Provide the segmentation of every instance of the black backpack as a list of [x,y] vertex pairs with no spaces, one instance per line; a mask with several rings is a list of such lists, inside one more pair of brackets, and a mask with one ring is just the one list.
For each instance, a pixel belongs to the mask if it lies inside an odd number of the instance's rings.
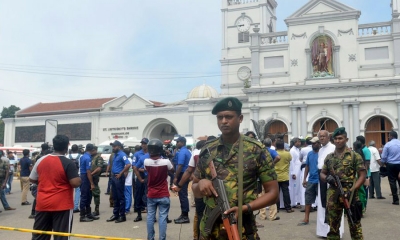
[[78,156],[75,158],[72,157],[72,154],[69,154],[69,158],[74,162],[78,170],[79,170],[79,160],[81,156],[80,152],[79,154],[78,152]]

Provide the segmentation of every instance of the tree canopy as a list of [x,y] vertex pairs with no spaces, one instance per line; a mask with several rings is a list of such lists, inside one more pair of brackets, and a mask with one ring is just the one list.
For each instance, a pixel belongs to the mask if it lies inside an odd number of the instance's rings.
[[20,110],[20,108],[14,105],[11,105],[11,106],[7,108],[8,107],[3,107],[3,109],[1,113],[1,117],[2,119],[7,118],[13,118],[15,117],[15,113]]
[[[11,106],[7,108],[8,107],[3,107],[3,109],[1,113],[1,119],[7,118],[13,118],[15,117],[15,113],[19,110],[20,110],[20,108],[14,105],[11,105]],[[1,120],[0,121],[0,143],[3,144],[4,142],[4,122]]]

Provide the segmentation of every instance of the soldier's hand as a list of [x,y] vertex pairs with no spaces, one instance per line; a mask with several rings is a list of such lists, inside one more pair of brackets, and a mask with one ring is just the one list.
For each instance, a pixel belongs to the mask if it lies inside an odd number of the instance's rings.
[[94,184],[91,184],[91,188],[90,189],[91,191],[94,190],[95,186]]
[[325,180],[326,180],[326,182],[333,186],[337,186],[335,179],[332,175],[328,175]]
[[209,180],[205,179],[201,179],[198,183],[199,189],[202,195],[204,196],[211,197],[213,194],[216,197],[218,197],[218,195],[216,191],[213,186],[212,182]]
[[234,213],[235,214],[235,218],[237,221],[238,217],[238,212],[239,210],[237,206],[233,207],[224,212],[225,215],[227,215],[231,213]]

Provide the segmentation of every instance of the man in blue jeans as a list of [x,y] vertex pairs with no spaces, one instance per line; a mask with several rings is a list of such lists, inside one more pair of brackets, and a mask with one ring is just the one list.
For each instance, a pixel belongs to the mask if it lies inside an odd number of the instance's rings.
[[174,185],[182,189],[179,192],[179,197],[181,210],[181,214],[177,219],[173,219],[176,224],[190,223],[188,215],[189,211],[188,190],[188,181],[180,187],[179,183],[184,173],[188,167],[189,161],[191,157],[191,153],[186,147],[186,137],[179,137],[176,141],[176,146],[178,150],[175,155],[174,162],[176,170],[174,181]]
[[173,171],[173,167],[169,159],[163,159],[161,155],[163,151],[163,145],[161,141],[157,139],[151,139],[148,144],[148,149],[150,157],[144,160],[144,167],[148,173],[148,182],[147,209],[148,213],[147,218],[147,239],[154,240],[155,233],[154,228],[157,206],[159,209],[159,240],[165,240],[166,238],[167,222],[168,214],[170,207],[170,203],[168,185],[167,176],[168,178],[168,171]]
[[9,172],[9,167],[8,160],[4,155],[4,153],[1,149],[0,151],[0,199],[5,210],[15,210],[15,208],[11,208],[8,203],[6,199],[5,193],[6,183],[7,178],[8,180]]
[[12,184],[14,176],[15,166],[15,165],[17,162],[16,156],[10,151],[6,154],[8,154],[9,164],[9,176],[7,180],[6,185],[8,184],[8,187],[6,187],[5,192],[7,194],[11,194]]

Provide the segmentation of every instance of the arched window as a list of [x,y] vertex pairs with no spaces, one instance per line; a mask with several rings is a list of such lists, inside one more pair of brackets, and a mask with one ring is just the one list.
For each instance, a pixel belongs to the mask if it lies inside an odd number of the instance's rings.
[[369,141],[373,140],[377,144],[375,145],[378,149],[380,148],[387,143],[388,139],[389,133],[392,130],[393,126],[390,120],[385,117],[381,116],[374,116],[369,119],[366,124],[365,128],[365,132],[366,144],[368,145]]
[[321,118],[316,121],[313,126],[313,136],[316,136],[320,130],[325,130],[331,133],[337,128],[338,128],[338,125],[333,119],[329,118]]
[[267,137],[270,135],[274,135],[276,137],[280,135],[284,135],[284,140],[287,144],[288,142],[288,137],[287,132],[288,134],[288,129],[285,123],[279,120],[273,120],[269,122],[268,122],[266,127],[264,136]]

